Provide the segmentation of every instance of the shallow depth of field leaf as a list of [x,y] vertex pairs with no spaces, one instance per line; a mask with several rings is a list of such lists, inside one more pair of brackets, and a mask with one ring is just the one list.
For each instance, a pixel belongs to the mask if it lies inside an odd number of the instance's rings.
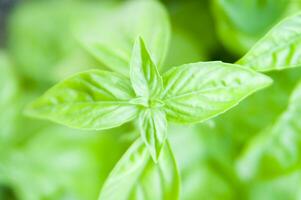
[[0,50],[0,108],[1,112],[0,117],[0,150],[5,144],[9,143],[9,138],[11,138],[11,131],[17,127],[14,125],[13,121],[15,117],[16,113],[16,104],[17,96],[19,91],[18,85],[17,78],[13,70],[11,61],[6,53]]
[[168,119],[174,121],[181,123],[194,123],[201,122],[224,112],[239,103],[244,98],[256,91],[265,87],[271,84],[271,79],[264,75],[251,71],[245,69],[238,65],[228,64],[220,62],[201,62],[199,63],[187,64],[170,70],[163,75],[164,85],[165,89],[163,99]]
[[234,177],[228,178],[222,173],[223,171],[217,163],[212,161],[216,155],[226,162],[230,162],[229,158],[231,153],[229,148],[229,144],[224,141],[223,138],[219,132],[214,132],[214,126],[212,125],[212,121],[203,122],[201,126],[170,126],[169,132],[171,133],[169,139],[181,173],[181,193],[180,200],[190,200],[197,197],[199,199],[218,200],[222,199],[227,200],[235,199],[237,193],[231,182]]
[[[22,146],[11,146],[1,153],[0,157],[1,161],[0,166],[0,177],[4,176],[5,179],[1,179],[0,183],[14,188],[14,192],[18,199],[62,199],[66,198],[93,199],[97,198],[99,190],[99,186],[104,180],[108,173],[107,166],[109,170],[124,150],[124,146],[117,142],[115,137],[110,134],[106,135],[96,134],[95,133],[85,134],[81,131],[74,130],[61,126],[54,125],[31,133],[30,139],[26,141],[22,140]],[[26,125],[22,127],[22,133],[30,131],[27,126],[32,126],[32,122],[28,121]],[[115,152],[106,152],[107,148],[115,145]],[[103,158],[107,158],[104,162]],[[30,179],[30,184],[27,183]],[[13,134],[20,134],[20,132]]]
[[[17,66],[17,69],[23,76],[36,81],[40,84],[51,83],[58,81],[57,70],[67,70],[64,64],[68,58],[78,53],[81,47],[76,40],[74,36],[73,29],[83,23],[85,24],[96,18],[101,19],[103,15],[111,10],[112,3],[105,1],[98,2],[94,1],[60,0],[61,1],[28,1],[17,5],[9,17],[9,21],[7,29],[8,32],[7,43],[8,48]],[[84,51],[74,59],[79,60],[79,56],[86,60],[84,69],[89,69],[100,65]],[[73,63],[72,72],[78,72],[74,69],[81,67],[82,60]]]
[[292,173],[286,174],[283,175],[273,179],[253,182],[249,187],[248,192],[248,199],[253,200],[273,200],[277,199],[282,200],[293,200],[300,199],[301,197],[300,187],[301,181],[301,172],[300,170]]
[[262,71],[280,70],[288,68],[297,67],[301,66],[301,58],[300,60],[301,52],[301,13],[290,17],[282,21],[277,25],[270,30],[262,39],[258,41],[244,57],[240,59],[237,63],[243,65],[250,67],[254,70],[264,72]]
[[164,61],[168,49],[170,34],[170,25],[166,10],[158,1],[154,0],[143,1],[133,0],[122,4],[101,20],[92,21],[79,29],[79,37],[81,42],[89,52],[105,65],[112,70],[127,75],[129,74],[129,64],[133,45],[137,37],[139,36],[143,37],[149,48],[152,53],[154,63],[158,66],[161,67]]
[[5,53],[5,52],[0,51],[0,107],[4,106],[6,104],[16,95],[17,87],[17,83],[16,76],[13,71],[11,62],[10,61],[8,57]]
[[291,97],[289,106],[287,109],[273,125],[254,138],[241,156],[238,161],[237,168],[238,172],[243,179],[264,178],[269,178],[282,175],[291,171],[300,169],[301,157],[301,138],[300,134],[301,128],[301,116],[300,118],[301,108],[300,104],[301,98],[301,82],[294,91]]
[[98,200],[126,200],[130,199],[135,200],[147,200],[152,199],[161,200],[172,199],[176,200],[179,196],[179,176],[174,158],[168,143],[163,148],[158,164],[156,164],[152,161],[147,149],[141,140],[137,139],[117,164],[111,173],[103,187]]

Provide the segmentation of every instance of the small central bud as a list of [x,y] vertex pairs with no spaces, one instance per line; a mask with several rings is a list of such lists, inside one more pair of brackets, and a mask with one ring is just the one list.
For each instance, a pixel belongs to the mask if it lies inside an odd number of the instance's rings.
[[165,105],[164,102],[158,99],[149,99],[148,104],[149,106],[147,107],[154,108],[159,108],[164,106]]
[[159,108],[164,106],[165,104],[162,100],[158,99],[150,99],[143,97],[139,97],[134,99],[130,102],[134,104],[143,106],[149,108]]

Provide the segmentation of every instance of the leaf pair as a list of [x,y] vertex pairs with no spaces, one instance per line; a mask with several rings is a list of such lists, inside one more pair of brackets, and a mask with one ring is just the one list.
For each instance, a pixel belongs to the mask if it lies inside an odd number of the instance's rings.
[[89,71],[77,74],[56,85],[30,106],[28,112],[32,115],[54,121],[75,128],[97,130],[112,128],[137,118],[141,135],[155,161],[157,160],[166,137],[167,127],[167,120],[185,124],[198,123],[224,112],[237,104],[241,100],[255,91],[271,84],[271,79],[266,76],[239,66],[220,62],[204,62],[189,64],[171,69],[161,77],[142,39],[138,38],[135,43],[130,64],[130,79],[116,73],[97,70]]

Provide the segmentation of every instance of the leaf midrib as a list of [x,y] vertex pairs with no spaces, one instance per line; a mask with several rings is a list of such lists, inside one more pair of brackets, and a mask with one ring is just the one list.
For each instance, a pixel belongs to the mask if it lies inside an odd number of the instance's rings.
[[168,98],[164,98],[163,97],[164,101],[168,101],[177,99],[187,97],[185,96],[196,95],[196,94],[201,95],[202,93],[205,94],[207,92],[215,91],[218,90],[225,89],[225,87],[217,87],[213,88],[202,89],[194,91],[189,91],[189,92],[174,96],[172,96]]

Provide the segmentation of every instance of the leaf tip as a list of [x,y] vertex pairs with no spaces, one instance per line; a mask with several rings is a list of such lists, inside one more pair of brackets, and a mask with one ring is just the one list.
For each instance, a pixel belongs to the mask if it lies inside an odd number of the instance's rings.
[[274,82],[272,78],[264,74],[258,73],[259,75],[259,80],[260,84],[264,87],[262,88],[267,87],[273,84],[273,82]]
[[136,37],[134,44],[133,50],[139,49],[141,52],[142,48],[144,51],[146,48],[145,43],[143,37],[139,35],[139,36]]
[[157,164],[159,160],[160,154],[161,150],[160,152],[161,148],[160,149],[152,148],[153,149],[149,149],[150,154],[154,163]]

